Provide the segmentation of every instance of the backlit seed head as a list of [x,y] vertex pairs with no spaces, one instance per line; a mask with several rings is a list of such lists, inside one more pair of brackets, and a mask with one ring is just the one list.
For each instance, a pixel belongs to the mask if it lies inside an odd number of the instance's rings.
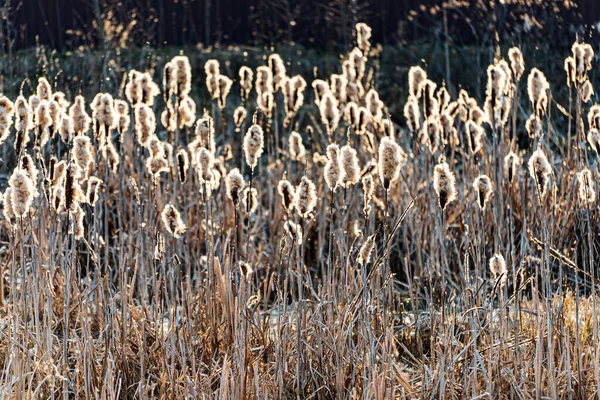
[[303,176],[301,182],[297,187],[295,192],[294,207],[302,218],[308,218],[312,213],[317,203],[317,199],[316,188],[313,182],[305,176]]
[[238,168],[234,168],[228,174],[225,182],[226,186],[226,190],[227,196],[233,203],[235,207],[239,206],[241,194],[245,186],[245,181]]
[[161,214],[161,218],[164,226],[167,230],[173,237],[178,238],[185,233],[187,227],[183,222],[180,215],[179,211],[169,202],[164,208]]
[[455,179],[454,175],[450,170],[449,165],[445,162],[435,165],[433,177],[433,187],[438,196],[439,204],[442,210],[446,208],[448,204],[457,198],[457,194],[455,186]]
[[479,175],[474,181],[473,186],[476,192],[477,196],[477,200],[479,207],[483,210],[486,206],[493,192],[493,186],[490,178],[486,175]]
[[400,170],[406,162],[406,157],[398,144],[389,137],[384,137],[381,142],[379,148],[379,164],[378,169],[382,183],[385,189],[389,191],[390,185],[400,177]]
[[263,152],[264,142],[264,136],[262,128],[258,125],[254,123],[248,130],[244,138],[243,147],[244,152],[247,163],[253,171],[256,166],[258,161]]
[[583,204],[590,204],[594,203],[596,199],[595,182],[593,175],[590,170],[586,168],[577,174],[578,184],[578,193],[580,200]]
[[540,148],[534,152],[529,161],[528,164],[530,175],[533,179],[537,189],[540,199],[543,198],[546,192],[549,181],[549,177],[552,171],[552,169],[544,152]]

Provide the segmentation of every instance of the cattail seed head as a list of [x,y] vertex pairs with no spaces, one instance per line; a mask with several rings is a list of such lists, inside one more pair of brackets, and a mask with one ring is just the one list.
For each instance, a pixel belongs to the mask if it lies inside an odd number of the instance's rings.
[[284,208],[289,211],[293,208],[293,204],[295,192],[293,185],[286,179],[281,179],[278,184],[278,192],[281,197],[281,201]]
[[507,280],[507,272],[506,263],[504,257],[500,254],[495,254],[490,258],[489,265],[490,271],[495,281],[500,279],[500,285],[501,287],[505,285]]
[[241,193],[245,186],[245,182],[243,177],[238,168],[234,168],[228,174],[225,182],[226,186],[226,190],[227,196],[233,203],[235,207],[238,207],[240,200]]
[[262,128],[258,125],[254,123],[248,130],[244,138],[243,147],[244,152],[247,163],[253,171],[256,166],[259,159],[263,152],[264,140],[264,136]]
[[317,79],[312,82],[312,86],[314,91],[315,97],[315,104],[319,107],[323,96],[331,91],[328,83],[326,81],[319,79]]
[[93,207],[95,204],[98,198],[98,190],[101,184],[102,184],[102,180],[94,176],[92,176],[92,177],[88,179],[86,200],[88,204],[89,204]]
[[474,181],[473,186],[477,194],[477,201],[479,206],[481,210],[484,210],[493,192],[493,186],[490,178],[486,175],[479,175]]
[[536,114],[531,114],[529,118],[527,119],[526,124],[526,130],[528,133],[530,138],[538,138],[542,131],[542,123],[540,119],[538,118]]
[[21,218],[26,216],[32,206],[35,190],[34,185],[27,172],[24,170],[16,168],[13,172],[9,180],[12,210],[15,216]]
[[145,147],[150,139],[154,134],[156,127],[156,120],[155,115],[153,111],[149,106],[144,103],[138,103],[135,107],[135,129],[137,140],[140,145]]
[[86,136],[76,136],[73,141],[72,155],[73,159],[81,169],[83,171],[87,171],[88,166],[92,160],[93,156],[92,151],[92,146],[90,138]]
[[584,204],[590,204],[594,203],[596,199],[595,182],[592,174],[590,170],[586,168],[577,174],[578,184],[578,193],[580,201]]
[[205,183],[209,183],[213,178],[212,171],[214,162],[214,158],[212,153],[208,149],[204,148],[200,148],[196,155],[196,166],[198,175],[200,182]]
[[540,198],[543,198],[546,192],[549,181],[549,177],[552,171],[551,166],[544,152],[540,148],[534,152],[529,161],[528,164],[530,175],[534,180]]
[[177,96],[181,98],[188,96],[191,90],[191,83],[192,77],[191,66],[188,57],[181,55],[173,58],[171,62],[175,64],[176,68],[177,92]]
[[78,204],[73,213],[72,219],[69,231],[70,234],[73,234],[75,239],[79,240],[83,238],[85,233],[84,222],[84,217],[85,215],[81,205]]
[[346,145],[341,148],[340,154],[341,168],[341,173],[340,180],[342,185],[347,188],[357,183],[359,179],[360,169],[356,150],[349,146],[350,145]]
[[414,98],[419,99],[421,95],[421,91],[420,88],[422,83],[427,79],[427,75],[425,71],[421,67],[417,66],[414,66],[409,69],[408,75],[409,79],[409,95]]
[[404,115],[406,119],[409,130],[413,133],[417,131],[420,127],[420,112],[417,97],[410,96],[404,107]]
[[247,116],[247,112],[244,106],[238,106],[234,111],[233,118],[234,116],[234,123],[236,128],[236,132],[240,132],[241,126],[245,120]]
[[161,214],[161,218],[164,226],[167,230],[173,237],[178,238],[185,233],[186,229],[187,229],[181,218],[179,211],[169,202],[164,208]]
[[253,70],[246,66],[242,66],[239,71],[240,81],[240,92],[243,103],[247,100],[250,93],[252,89],[253,81]]
[[327,160],[326,164],[324,168],[324,178],[326,183],[331,191],[336,192],[337,186],[341,184],[341,165],[339,145],[332,143],[327,148]]
[[12,190],[10,185],[5,191],[2,197],[3,199],[3,214],[4,218],[10,227],[16,226],[16,216],[13,209],[12,202]]
[[253,214],[256,210],[258,206],[258,193],[256,188],[252,188],[246,187],[242,193],[242,202],[243,208],[247,213],[248,215]]
[[20,168],[26,172],[32,181],[34,185],[37,183],[39,172],[32,158],[29,154],[24,154],[21,159]]
[[586,80],[583,84],[581,90],[582,101],[585,103],[588,103],[594,93],[594,90],[592,85],[590,81]]
[[406,157],[398,144],[389,137],[384,137],[381,142],[379,148],[379,165],[378,169],[382,183],[385,189],[389,191],[390,185],[400,177],[400,170],[406,162]]
[[255,85],[258,98],[261,98],[263,93],[273,93],[273,76],[271,70],[266,66],[259,66],[256,71],[256,81]]
[[218,82],[219,91],[218,96],[218,105],[221,110],[224,110],[226,106],[226,100],[231,88],[233,81],[229,78],[223,75],[219,75]]
[[286,69],[285,64],[282,59],[278,54],[271,54],[268,58],[268,62],[269,68],[271,72],[273,80],[273,91],[276,92],[281,88],[281,84],[284,80],[286,76]]
[[525,69],[525,66],[522,53],[518,47],[512,47],[508,52],[509,60],[510,58],[511,68],[513,73],[516,81],[519,81],[521,78]]
[[128,79],[127,83],[125,87],[125,94],[127,99],[130,103],[134,107],[142,101],[143,91],[140,83],[141,73],[135,70],[131,70],[128,74]]
[[359,250],[359,252],[357,260],[357,264],[362,266],[366,265],[369,261],[371,257],[373,251],[375,247],[375,239],[376,235],[370,235],[365,241]]
[[88,131],[91,120],[85,109],[85,101],[82,95],[78,95],[75,99],[74,103],[69,110],[69,114],[73,122],[73,130],[76,135],[82,135]]
[[528,77],[528,92],[529,98],[532,104],[532,109],[537,115],[541,117],[545,111],[547,104],[547,90],[549,90],[549,84],[544,74],[536,68],[533,68]]
[[317,197],[316,188],[313,182],[305,176],[303,176],[301,182],[296,188],[294,202],[294,206],[298,213],[302,218],[308,218],[311,214],[316,205],[317,201]]
[[433,187],[438,196],[439,205],[443,211],[448,204],[457,198],[457,194],[455,186],[455,179],[454,175],[450,170],[449,165],[445,162],[435,165],[433,177]]
[[371,37],[371,28],[366,24],[361,22],[356,24],[357,42],[358,47],[363,53],[367,54],[369,50],[371,45],[369,41]]
[[594,151],[598,154],[600,153],[600,133],[598,129],[593,128],[589,130],[587,137],[588,142]]
[[481,150],[482,146],[482,141],[484,133],[484,129],[479,125],[474,122],[469,120],[466,125],[466,130],[469,146],[469,148],[474,155]]
[[521,162],[520,158],[517,154],[511,151],[504,157],[504,174],[508,181],[512,182],[517,172],[517,168],[520,166]]
[[36,92],[37,95],[41,101],[50,101],[52,98],[52,93],[51,86],[47,80],[46,78],[42,77],[38,79],[37,91]]
[[569,88],[575,87],[577,83],[577,74],[575,61],[573,57],[567,57],[564,62],[564,69],[566,73],[567,77],[567,84]]
[[320,113],[322,122],[325,126],[328,134],[331,136],[338,126],[339,120],[339,112],[337,102],[335,98],[331,92],[326,92],[323,96],[320,102]]
[[290,134],[289,143],[289,152],[291,157],[294,161],[301,162],[303,161],[306,155],[305,147],[302,142],[302,138],[300,134],[294,131]]
[[364,197],[364,202],[363,211],[366,217],[370,214],[371,210],[371,203],[373,198],[374,192],[374,181],[372,175],[368,174],[362,178],[363,191]]

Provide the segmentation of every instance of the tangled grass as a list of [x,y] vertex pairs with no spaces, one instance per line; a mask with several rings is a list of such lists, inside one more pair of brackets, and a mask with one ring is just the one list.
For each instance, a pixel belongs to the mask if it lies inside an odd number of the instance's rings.
[[[217,59],[205,64],[206,108],[198,111],[191,95],[192,68],[186,56],[177,56],[156,71],[130,71],[119,93],[98,93],[87,106],[83,95],[70,101],[43,77],[30,97],[0,98],[0,133],[12,171],[3,195],[0,297],[0,396],[8,398],[367,398],[590,398],[600,386],[596,263],[598,227],[597,194],[600,106],[591,106],[594,90],[588,78],[595,55],[592,46],[576,42],[565,64],[570,103],[561,106],[552,96],[552,88],[541,69],[527,67],[519,48],[511,48],[506,62],[499,55],[489,67],[485,99],[475,99],[462,89],[454,99],[445,87],[430,80],[422,66],[411,67],[403,120],[390,115],[375,86],[381,48],[371,46],[369,26],[357,25],[357,46],[343,59],[339,72],[307,83],[302,75],[288,76],[290,65],[274,53],[256,71],[243,66],[238,77],[223,76]],[[556,123],[567,126],[566,132],[556,132]]]

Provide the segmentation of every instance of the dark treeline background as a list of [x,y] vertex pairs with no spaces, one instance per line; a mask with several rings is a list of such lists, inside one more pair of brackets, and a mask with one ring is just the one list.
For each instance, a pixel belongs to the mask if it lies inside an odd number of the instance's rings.
[[129,44],[170,45],[232,43],[254,45],[269,45],[282,42],[295,42],[305,46],[328,47],[351,43],[354,23],[364,21],[373,26],[374,42],[387,43],[419,38],[426,34],[437,35],[442,30],[464,41],[478,41],[491,30],[514,37],[521,29],[525,19],[534,16],[533,22],[545,25],[545,34],[559,34],[558,24],[571,29],[575,26],[594,26],[600,19],[600,0],[578,0],[573,7],[568,5],[571,0],[506,0],[501,5],[499,0],[463,0],[454,6],[453,1],[428,0],[132,0],[0,0],[0,45],[4,50],[25,48],[40,44],[61,50],[69,49],[82,45],[98,45],[103,37],[122,46]]

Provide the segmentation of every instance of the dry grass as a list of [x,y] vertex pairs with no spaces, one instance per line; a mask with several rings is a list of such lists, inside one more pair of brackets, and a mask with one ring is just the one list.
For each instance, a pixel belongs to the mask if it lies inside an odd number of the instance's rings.
[[[274,86],[254,71],[258,81],[246,102],[240,104],[238,76],[227,95],[228,83],[212,65],[207,80],[207,110],[180,109],[191,87],[175,73],[174,83],[154,77],[162,92],[153,102],[148,99],[153,84],[140,83],[146,107],[131,104],[139,101],[132,75],[121,91],[132,106],[122,124],[111,124],[108,97],[86,100],[93,105],[92,124],[76,133],[91,138],[91,163],[79,142],[75,153],[72,136],[53,134],[57,125],[49,125],[47,144],[37,115],[27,132],[33,138],[20,155],[14,152],[18,123],[9,128],[4,150],[13,170],[24,169],[39,193],[24,216],[13,213],[20,199],[5,190],[0,271],[0,398],[363,398],[591,398],[600,387],[599,329],[596,276],[598,213],[594,186],[599,172],[595,155],[585,140],[596,121],[586,119],[590,104],[582,102],[587,66],[569,89],[569,105],[557,104],[550,90],[525,90],[531,67],[527,65],[522,79],[508,78],[515,86],[494,81],[503,70],[499,59],[491,71],[487,99],[472,99],[464,92],[446,102],[438,87],[425,76],[411,76],[418,114],[410,125],[422,127],[413,132],[379,100],[376,84],[381,50],[362,37],[363,59],[354,50],[334,81],[343,83],[317,96],[322,102],[315,106],[311,83],[297,77],[285,84],[294,67],[282,72],[276,56],[269,59]],[[83,174],[57,178],[59,160],[82,164]],[[74,195],[93,183],[92,175],[102,180],[95,202]],[[530,114],[536,114],[541,127],[528,137],[524,127]],[[248,115],[236,130],[232,111],[241,104]],[[278,193],[280,180],[289,180],[297,198]],[[550,163],[532,162],[531,176],[526,162],[539,149]],[[488,263],[496,253],[506,261],[507,272]],[[359,106],[356,116],[344,116],[345,104],[353,100]],[[179,150],[187,150],[190,166],[180,164]],[[490,124],[485,100],[499,116]],[[363,185],[375,184],[366,204]],[[556,132],[555,124],[568,125],[568,132]],[[512,151],[518,155],[505,164],[505,156]],[[230,174],[237,167],[244,182]],[[76,218],[83,214],[83,233]]]

